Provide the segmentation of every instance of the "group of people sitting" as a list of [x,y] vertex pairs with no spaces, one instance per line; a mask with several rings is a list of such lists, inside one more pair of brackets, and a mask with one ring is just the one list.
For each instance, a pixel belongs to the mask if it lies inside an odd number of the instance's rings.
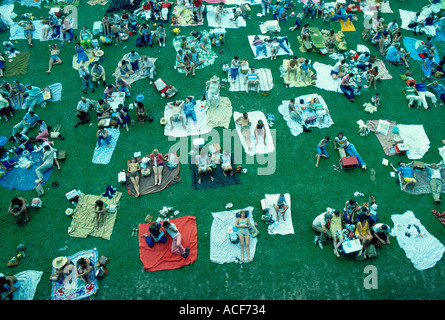
[[333,243],[333,252],[338,258],[343,251],[342,246],[347,240],[359,239],[362,246],[361,250],[358,252],[358,256],[366,258],[368,249],[371,244],[379,247],[390,244],[390,227],[386,224],[378,222],[378,217],[376,213],[373,209],[375,202],[375,198],[371,195],[369,203],[365,203],[360,206],[355,199],[351,199],[346,202],[342,210],[335,210],[330,208],[315,218],[312,223],[312,228],[315,233],[314,243],[319,245],[321,249],[328,239],[332,239]]

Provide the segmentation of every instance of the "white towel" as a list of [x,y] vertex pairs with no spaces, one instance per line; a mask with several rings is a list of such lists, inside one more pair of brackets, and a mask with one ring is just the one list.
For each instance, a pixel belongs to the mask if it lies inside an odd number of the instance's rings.
[[[246,22],[243,17],[239,16],[236,22],[232,20],[230,20],[234,18],[234,14],[232,10],[234,7],[233,8],[229,7],[225,7],[226,11],[228,12],[222,14],[220,27],[218,24],[216,20],[215,19],[214,6],[210,5],[207,5],[207,17],[208,25],[209,27],[220,28],[232,28],[246,27]],[[209,9],[209,7],[213,7]]]
[[275,203],[276,204],[280,194],[266,194],[265,196],[266,202],[273,219],[276,223],[276,225],[269,225],[268,230],[268,234],[279,234],[283,235],[290,234],[294,234],[294,230],[292,222],[291,201],[290,194],[286,193],[285,195],[286,202],[289,207],[285,213],[284,218],[286,219],[285,221],[280,213],[279,222],[277,222],[277,216],[275,208],[273,207]]
[[[274,87],[272,74],[270,69],[265,68],[261,68],[255,70],[258,75],[259,79],[259,91],[269,91]],[[238,76],[233,84],[230,72],[228,72],[228,80],[230,84],[229,91],[246,91],[246,84],[243,80],[246,78],[246,74],[243,74],[239,69]],[[253,91],[252,87],[249,91]]]
[[[205,103],[199,100],[195,100],[195,112],[197,119],[199,131],[197,131],[194,123],[190,117],[188,120],[188,124],[184,130],[181,121],[173,121],[173,130],[170,129],[171,125],[169,120],[172,113],[172,109],[166,105],[164,111],[164,116],[167,120],[167,123],[164,128],[164,133],[166,136],[181,137],[195,135],[204,134],[210,132],[212,128],[208,128],[207,123],[207,110],[202,108],[202,105],[205,109]],[[183,111],[181,114],[184,118],[184,125],[186,122],[185,115]]]
[[[400,246],[405,252],[408,259],[410,259],[416,269],[422,271],[434,267],[437,262],[442,258],[445,248],[441,242],[426,230],[419,220],[415,217],[413,211],[406,211],[403,215],[395,214],[391,215],[391,218],[394,223],[394,227],[392,228],[391,235],[396,237]],[[418,230],[420,230],[421,237]]]
[[430,142],[424,130],[423,125],[408,125],[398,124],[397,126],[399,129],[399,133],[404,142],[409,148],[406,154],[408,158],[412,160],[421,159],[424,155],[430,148]]
[[[213,219],[210,234],[210,261],[219,264],[235,262],[237,258],[241,259],[240,243],[235,244],[230,241],[228,231],[229,227],[234,227],[237,219],[236,214],[239,210],[230,210],[228,211],[216,212],[212,213]],[[250,237],[249,241],[250,257],[252,259],[254,258],[257,241],[258,241],[256,237]],[[249,210],[249,220],[251,225],[255,224],[253,217],[254,207],[250,206],[241,210]],[[244,252],[244,261],[248,262],[246,252]]]
[[[44,273],[41,271],[28,270],[24,271],[18,273],[14,275],[17,279],[18,283],[18,290],[14,292],[13,296],[13,300],[33,300],[36,290],[37,286],[40,281],[41,277]],[[4,276],[1,272],[0,276]]]
[[315,83],[315,86],[322,89],[329,91],[335,91],[339,93],[342,93],[340,89],[341,79],[339,78],[334,80],[331,75],[330,73],[333,67],[329,65],[324,64],[317,62],[313,63],[313,67],[316,71],[317,75],[317,79]]
[[[258,60],[268,58],[272,57],[271,56],[271,48],[268,44],[266,49],[267,53],[266,57],[263,52],[259,53],[257,57],[254,59]],[[278,51],[276,55],[278,56],[282,55],[286,55],[293,56],[293,51],[291,50],[290,43],[287,47],[287,48],[290,52],[289,54],[285,52],[283,48],[279,47]],[[256,52],[256,48],[252,43],[254,39],[255,35],[248,35],[248,41],[254,55],[255,57]],[[270,36],[258,35],[259,38],[263,41],[264,41],[270,38]]]
[[[248,148],[245,138],[241,132],[241,128],[239,125],[235,124],[236,129],[243,147],[247,154],[252,156],[256,154],[266,154],[274,152],[275,149],[274,144],[274,140],[270,132],[267,120],[263,112],[259,111],[248,112],[248,118],[252,124],[250,128],[250,133],[251,149]],[[264,145],[264,141],[262,136],[259,137],[258,145],[255,147],[255,136],[254,131],[258,120],[262,120],[264,125],[267,138],[267,145]],[[243,114],[235,111],[233,117],[235,122]]]

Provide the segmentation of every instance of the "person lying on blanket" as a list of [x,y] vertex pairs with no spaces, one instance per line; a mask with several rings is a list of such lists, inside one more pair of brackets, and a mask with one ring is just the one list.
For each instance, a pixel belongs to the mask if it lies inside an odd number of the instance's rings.
[[189,118],[191,118],[195,127],[198,132],[199,130],[199,128],[195,111],[195,101],[194,96],[187,96],[189,97],[186,97],[183,107],[184,105],[184,110],[186,121],[185,125],[188,126],[188,122]]
[[201,149],[201,152],[199,156],[198,155],[196,161],[196,165],[198,168],[198,184],[201,184],[202,179],[201,178],[201,177],[204,172],[208,174],[211,181],[215,181],[212,175],[212,165],[209,157],[205,151]]
[[35,27],[31,20],[30,20],[26,22],[25,21],[21,21],[17,24],[20,26],[24,28],[24,34],[30,47],[33,47],[32,38],[35,31]]
[[263,139],[264,145],[267,145],[266,138],[266,135],[267,137],[265,126],[262,120],[260,120],[262,119],[258,120],[254,133],[255,133],[255,145],[258,145],[259,140],[259,136],[263,135]]
[[185,248],[182,244],[182,236],[180,232],[178,230],[175,224],[171,222],[165,220],[162,225],[166,231],[169,236],[173,239],[171,247],[171,252],[174,254],[182,255],[186,259],[189,255],[190,250],[189,248]]
[[311,84],[311,79],[310,75],[311,69],[311,64],[310,64],[308,59],[306,59],[300,66],[301,73],[301,77],[300,80],[305,83],[307,84]]
[[402,183],[403,185],[402,190],[404,190],[405,191],[408,186],[410,186],[412,191],[413,190],[416,183],[416,176],[415,172],[411,167],[407,167],[405,163],[403,161],[399,161],[398,165],[400,166],[396,169],[391,162],[391,164],[390,164],[393,169],[396,173],[401,173],[402,177],[404,183]]
[[285,214],[289,207],[285,198],[284,194],[280,194],[276,204],[273,205],[274,208],[276,212],[276,220],[278,223],[280,219],[279,215],[281,214],[283,221],[286,221],[285,216]]
[[282,48],[287,54],[292,55],[292,54],[284,44],[285,42],[289,47],[289,41],[287,36],[283,37],[275,37],[271,36],[267,42],[271,48],[271,60],[272,60],[276,59],[279,48]]
[[240,127],[241,132],[245,139],[249,150],[252,148],[250,138],[250,126],[252,125],[250,121],[250,119],[248,119],[248,113],[244,111],[243,115],[236,119],[235,123],[239,125],[241,128]]
[[184,121],[184,117],[181,113],[181,112],[184,108],[184,101],[175,100],[174,102],[168,102],[166,105],[172,109],[172,114],[169,119],[170,125],[170,130],[173,130],[173,122],[177,122],[181,121],[183,128],[186,129],[186,126]]
[[[306,122],[306,118],[300,113],[299,109],[295,107],[295,100],[293,97],[290,101],[289,105],[288,103],[289,115],[290,119],[298,123],[302,126],[303,130],[303,132],[311,132],[311,131],[307,126]],[[303,102],[304,104],[304,99]]]
[[267,47],[266,43],[262,40],[260,39],[258,35],[255,35],[253,40],[252,43],[252,44],[255,49],[255,59],[261,51],[266,57],[266,58],[268,57],[267,52]]
[[240,261],[244,261],[244,250],[246,250],[247,260],[252,261],[250,257],[250,250],[249,246],[250,234],[249,229],[251,226],[248,217],[249,212],[246,210],[242,210],[236,215],[237,219],[234,226],[238,228],[238,234],[240,242],[241,252],[241,257]]
[[346,152],[348,155],[357,157],[358,165],[359,167],[360,165],[363,170],[366,170],[366,164],[356,150],[355,146],[351,143],[348,140],[346,136],[344,136],[342,132],[339,132],[335,139],[334,140],[334,147],[337,151],[338,148],[343,148]]
[[166,243],[167,239],[165,235],[163,230],[161,230],[161,223],[159,222],[154,222],[152,223],[151,223],[148,229],[149,232],[145,234],[141,235],[141,237],[144,237],[147,244],[151,249],[154,245],[154,244],[159,242],[162,243]]
[[309,107],[311,109],[315,112],[319,122],[319,126],[320,125],[324,122],[325,118],[325,117],[328,113],[329,110],[325,109],[323,105],[320,103],[319,99],[315,97],[311,99]]

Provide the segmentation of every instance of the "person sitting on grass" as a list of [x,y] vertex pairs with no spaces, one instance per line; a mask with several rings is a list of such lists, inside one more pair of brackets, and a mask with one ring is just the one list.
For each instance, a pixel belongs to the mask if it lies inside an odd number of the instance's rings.
[[90,275],[90,274],[93,270],[93,268],[90,263],[90,260],[89,260],[85,258],[81,258],[76,262],[77,276],[78,278],[86,282],[87,285],[91,284]]
[[323,243],[326,242],[327,238],[331,239],[333,237],[332,236],[328,228],[328,221],[332,219],[332,213],[328,212],[323,212],[323,213],[319,215],[313,220],[312,224],[312,228],[315,233],[314,242],[315,245],[318,242],[320,248],[323,249]]
[[390,164],[391,166],[396,173],[400,173],[402,177],[404,184],[403,182],[402,190],[405,191],[407,187],[411,187],[411,190],[413,190],[416,183],[416,175],[414,170],[410,167],[406,166],[406,163],[402,161],[399,161],[398,165],[400,166],[396,169],[391,162]]
[[280,213],[284,221],[286,221],[285,216],[285,214],[289,207],[285,198],[285,196],[284,194],[280,194],[276,204],[273,205],[274,208],[276,212],[276,219],[278,223],[280,219],[279,217]]
[[147,113],[145,107],[143,103],[139,101],[137,101],[135,102],[136,106],[136,113],[139,123],[139,124],[143,124],[146,121],[147,117]]
[[182,244],[182,236],[181,234],[174,223],[168,221],[164,221],[162,225],[166,231],[168,235],[172,238],[171,253],[181,255],[185,258],[187,258],[189,254],[190,249],[189,248],[185,248]]
[[317,151],[315,156],[317,160],[316,161],[316,167],[318,167],[321,156],[322,157],[326,159],[329,158],[329,154],[326,150],[326,147],[329,142],[330,142],[330,138],[328,135],[321,140],[317,146],[316,151]]
[[164,233],[161,229],[161,223],[159,222],[154,222],[149,226],[148,231],[149,232],[140,236],[144,237],[147,244],[150,248],[153,248],[154,244],[159,242],[162,243],[166,243],[167,239]]
[[11,200],[11,201],[7,211],[10,214],[15,218],[16,222],[17,223],[19,223],[23,218],[23,222],[27,222],[29,221],[28,212],[28,204],[26,199],[22,197],[16,197]]
[[130,115],[128,110],[123,104],[119,104],[118,107],[117,113],[118,127],[118,131],[121,125],[122,126],[126,128],[126,131],[129,131],[129,129]]
[[357,158],[358,166],[359,166],[364,170],[368,169],[367,168],[365,163],[357,151],[354,145],[348,141],[348,139],[344,136],[342,132],[341,133],[340,131],[334,140],[334,147],[337,151],[338,148],[343,148],[346,153],[351,157],[355,156]]
[[14,276],[1,276],[0,279],[0,300],[7,300],[5,299],[13,300],[13,295],[15,291],[19,288],[19,284],[17,283],[18,279]]

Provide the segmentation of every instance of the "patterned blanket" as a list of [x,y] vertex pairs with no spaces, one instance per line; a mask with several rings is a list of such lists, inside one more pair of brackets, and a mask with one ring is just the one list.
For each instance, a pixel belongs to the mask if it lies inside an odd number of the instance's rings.
[[[270,69],[265,68],[261,68],[255,70],[258,75],[259,83],[259,91],[269,91],[274,87],[272,74]],[[245,81],[247,75],[240,72],[238,74],[235,81],[232,84],[232,80],[230,72],[228,72],[228,80],[230,85],[229,91],[246,91],[246,87],[247,85]]]
[[97,148],[97,144],[95,145],[94,150],[92,162],[96,164],[107,164],[110,162],[112,155],[117,143],[117,141],[120,135],[120,131],[117,129],[112,128],[108,128],[107,130],[111,137],[111,142],[109,148],[106,144],[102,144],[99,148]]

